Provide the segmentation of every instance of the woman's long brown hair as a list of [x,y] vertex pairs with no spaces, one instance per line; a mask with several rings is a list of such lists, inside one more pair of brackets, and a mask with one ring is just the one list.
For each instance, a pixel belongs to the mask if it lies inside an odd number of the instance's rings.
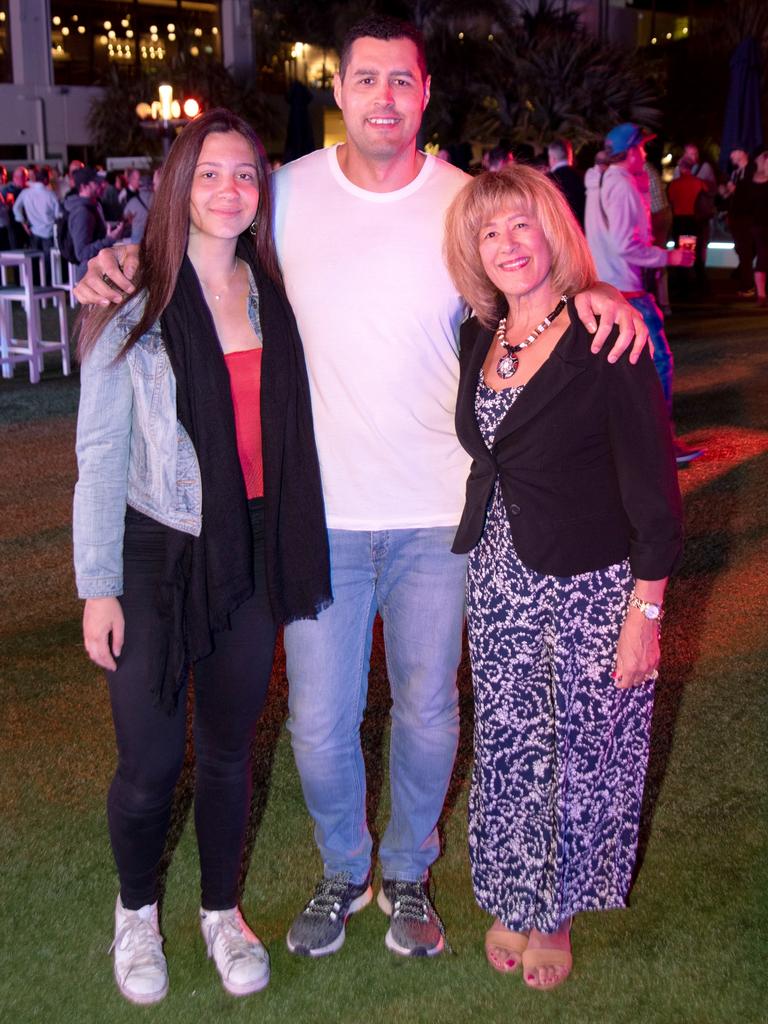
[[[282,283],[272,232],[272,214],[266,155],[258,136],[246,121],[223,107],[204,114],[188,124],[173,143],[149,212],[145,232],[139,248],[139,268],[134,282],[137,292],[145,292],[145,305],[140,319],[127,335],[121,354],[126,353],[160,316],[171,300],[188,243],[190,214],[190,198],[195,170],[204,140],[211,133],[236,132],[246,139],[254,150],[259,198],[255,220],[257,232],[246,231],[240,236],[253,246],[255,256],[268,276],[278,284]],[[105,326],[122,308],[111,304],[108,308],[97,306],[82,309],[77,321],[78,355],[81,361],[94,346]]]

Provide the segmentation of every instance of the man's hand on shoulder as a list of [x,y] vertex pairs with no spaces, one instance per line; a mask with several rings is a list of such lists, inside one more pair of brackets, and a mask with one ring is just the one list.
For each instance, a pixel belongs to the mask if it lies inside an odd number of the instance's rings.
[[[577,294],[574,299],[576,310],[580,319],[588,331],[594,335],[591,346],[592,353],[599,353],[615,324],[619,327],[619,334],[607,357],[609,362],[616,362],[631,344],[630,362],[636,364],[646,344],[650,345],[648,330],[640,313],[636,311],[617,289],[607,283],[599,282],[591,288]],[[597,322],[599,316],[599,329]]]
[[104,248],[88,262],[87,272],[74,289],[75,298],[82,304],[106,306],[111,302],[120,305],[135,289],[132,280],[138,268],[138,245],[128,244],[123,246]]

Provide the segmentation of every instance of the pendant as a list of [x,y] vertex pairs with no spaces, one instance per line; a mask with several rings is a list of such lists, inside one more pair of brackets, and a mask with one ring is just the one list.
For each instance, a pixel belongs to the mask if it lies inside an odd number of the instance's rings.
[[497,364],[497,373],[500,378],[505,379],[510,379],[516,372],[520,361],[514,353],[509,352],[500,358]]

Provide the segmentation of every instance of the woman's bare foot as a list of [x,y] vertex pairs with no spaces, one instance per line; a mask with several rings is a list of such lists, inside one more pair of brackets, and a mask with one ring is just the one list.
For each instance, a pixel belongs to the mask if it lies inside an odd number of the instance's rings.
[[518,969],[522,961],[522,954],[528,943],[528,937],[526,933],[514,932],[507,929],[497,917],[485,935],[485,949],[486,957],[493,968],[501,973],[512,973]]
[[545,933],[532,929],[529,936],[528,946],[522,955],[523,969],[523,980],[529,987],[543,989],[553,988],[565,981],[570,972],[572,964],[570,936],[571,918],[568,918],[555,933]]

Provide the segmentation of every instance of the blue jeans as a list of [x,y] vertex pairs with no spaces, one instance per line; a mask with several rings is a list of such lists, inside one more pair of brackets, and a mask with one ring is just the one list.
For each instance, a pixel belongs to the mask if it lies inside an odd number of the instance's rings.
[[455,527],[375,531],[329,531],[334,603],[315,620],[296,621],[285,628],[290,713],[288,726],[306,803],[315,823],[315,838],[322,856],[325,876],[347,871],[354,883],[362,883],[370,873],[372,840],[367,826],[365,768],[360,739],[360,727],[366,704],[373,622],[378,609],[383,621],[387,668],[393,700],[390,751],[391,817],[379,847],[384,877],[414,881],[423,878],[439,853],[437,826],[453,767],[459,730],[456,676],[461,654],[466,558],[450,553]]
[[661,383],[670,421],[672,421],[672,397],[674,377],[674,365],[673,356],[665,333],[663,315],[656,302],[649,293],[644,296],[627,300],[642,316],[648,329],[653,346],[653,360]]

